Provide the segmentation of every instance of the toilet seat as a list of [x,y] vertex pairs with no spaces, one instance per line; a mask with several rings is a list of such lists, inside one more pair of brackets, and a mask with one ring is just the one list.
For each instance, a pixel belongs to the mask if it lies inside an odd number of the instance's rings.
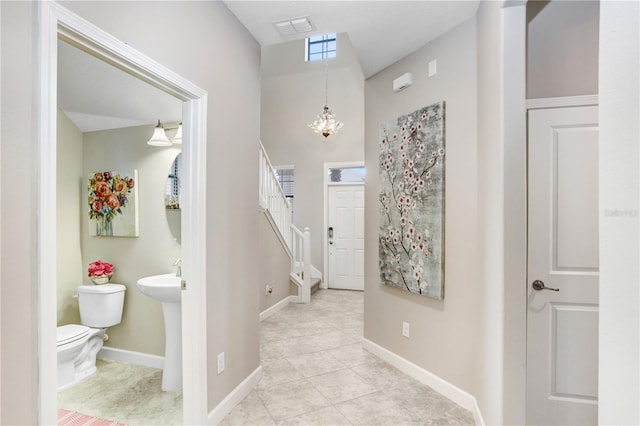
[[57,347],[60,347],[85,338],[89,335],[90,328],[86,326],[74,324],[69,324],[63,326],[57,327]]

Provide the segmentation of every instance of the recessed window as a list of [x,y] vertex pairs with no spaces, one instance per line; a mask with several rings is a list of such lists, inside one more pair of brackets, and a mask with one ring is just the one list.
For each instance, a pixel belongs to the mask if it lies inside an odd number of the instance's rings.
[[328,168],[328,183],[361,183],[365,181],[365,167],[339,167],[337,168]]
[[293,224],[294,210],[294,168],[291,166],[285,166],[281,167],[275,167],[276,176],[283,190],[285,197],[289,200],[291,207],[291,218]]
[[336,34],[328,34],[324,35],[312,37],[306,39],[306,48],[305,61],[312,61],[332,58],[336,58]]

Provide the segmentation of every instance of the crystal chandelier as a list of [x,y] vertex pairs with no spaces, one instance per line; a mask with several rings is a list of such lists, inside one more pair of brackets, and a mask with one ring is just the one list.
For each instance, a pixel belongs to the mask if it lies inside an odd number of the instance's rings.
[[336,133],[345,125],[341,122],[336,120],[334,115],[328,106],[328,60],[325,58],[325,104],[322,113],[318,115],[313,123],[308,125],[316,134],[321,134],[326,138],[331,135]]

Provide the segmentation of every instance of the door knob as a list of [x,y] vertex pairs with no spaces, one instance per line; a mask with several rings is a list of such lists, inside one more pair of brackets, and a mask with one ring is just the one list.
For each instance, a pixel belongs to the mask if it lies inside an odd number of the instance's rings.
[[546,287],[543,281],[539,280],[535,280],[532,284],[533,289],[537,291],[547,290],[559,292],[559,289],[557,288]]

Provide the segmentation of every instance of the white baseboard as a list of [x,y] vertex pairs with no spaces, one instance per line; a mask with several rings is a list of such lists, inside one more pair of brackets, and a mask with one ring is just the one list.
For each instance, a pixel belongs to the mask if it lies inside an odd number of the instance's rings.
[[103,359],[129,363],[131,364],[155,368],[162,369],[164,365],[164,357],[155,355],[120,349],[108,347],[103,347],[97,354],[98,358]]
[[262,376],[262,367],[258,366],[255,370],[216,406],[208,415],[208,424],[216,425],[220,423],[229,412],[248,395],[260,379]]
[[400,370],[411,377],[430,387],[439,393],[453,401],[462,407],[472,412],[477,425],[484,425],[484,421],[475,397],[434,374],[379,345],[365,338],[362,339],[363,348]]
[[260,313],[259,320],[262,321],[284,308],[291,303],[297,301],[298,296],[290,295]]

